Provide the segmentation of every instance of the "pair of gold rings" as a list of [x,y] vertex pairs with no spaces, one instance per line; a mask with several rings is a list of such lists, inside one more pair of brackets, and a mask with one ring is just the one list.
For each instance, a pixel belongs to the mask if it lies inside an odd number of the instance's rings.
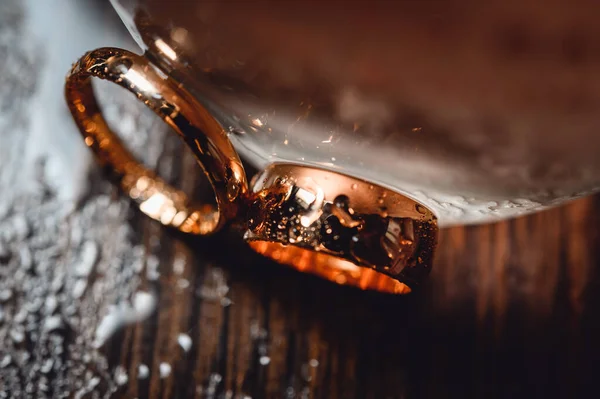
[[[254,250],[281,263],[289,265],[301,271],[315,274],[335,282],[390,293],[407,293],[419,286],[430,271],[437,237],[437,223],[433,213],[417,202],[393,191],[354,177],[310,166],[280,163],[271,165],[248,182],[243,166],[223,127],[180,83],[141,56],[117,48],[102,48],[87,53],[74,65],[67,78],[65,90],[68,105],[88,147],[92,149],[100,163],[109,168],[120,186],[138,205],[142,212],[163,224],[191,234],[208,235],[228,225],[237,230]],[[173,129],[190,148],[213,187],[216,203],[196,203],[184,193],[168,185],[153,172],[141,165],[109,128],[97,103],[91,83],[93,77],[111,81],[130,91]]]

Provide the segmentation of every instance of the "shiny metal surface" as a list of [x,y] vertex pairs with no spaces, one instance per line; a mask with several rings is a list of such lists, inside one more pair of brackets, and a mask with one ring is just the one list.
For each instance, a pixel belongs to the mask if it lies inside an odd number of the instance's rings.
[[[169,77],[145,58],[118,48],[100,48],[86,54],[74,64],[67,78],[65,89],[67,103],[85,142],[142,212],[163,224],[187,233],[203,235],[211,234],[230,222],[244,230],[244,237],[257,252],[303,271],[314,273],[335,282],[390,293],[405,294],[417,287],[429,273],[437,238],[436,217],[422,205],[388,189],[357,179],[329,171],[297,165],[275,164],[254,179],[253,191],[249,192],[244,169],[220,124],[185,89],[183,85]],[[93,77],[109,81],[127,89],[178,133],[188,146],[204,171],[214,190],[216,204],[192,204],[188,195],[166,183],[131,154],[107,124],[97,103],[92,83]]]
[[140,46],[187,86],[227,128],[236,149],[260,168],[274,162],[295,162],[340,171],[390,187],[427,204],[439,217],[440,225],[489,221],[541,209],[596,190],[600,182],[600,161],[597,156],[600,98],[597,50],[600,27],[597,23],[600,4],[583,0],[521,1],[352,1],[214,1],[111,0]]
[[250,208],[248,226],[245,236],[251,247],[258,252],[304,272],[312,273],[340,284],[346,284],[391,293],[407,293],[419,287],[430,272],[438,234],[437,221],[434,215],[422,205],[404,196],[362,180],[324,170],[302,166],[285,164],[274,164],[253,179],[252,190],[256,199]]
[[[68,77],[65,89],[66,98],[72,114],[84,138],[86,145],[92,149],[101,163],[108,167],[122,188],[139,206],[144,213],[166,225],[172,226],[184,232],[203,235],[212,233],[220,228],[228,221],[237,215],[240,202],[248,187],[243,167],[220,125],[191,97],[145,59],[125,50],[110,48],[102,48],[84,55],[73,67]],[[214,189],[217,207],[211,204],[192,205],[186,194],[169,186],[132,156],[108,126],[96,101],[91,83],[92,76],[113,82],[131,91],[180,135],[192,150]]]

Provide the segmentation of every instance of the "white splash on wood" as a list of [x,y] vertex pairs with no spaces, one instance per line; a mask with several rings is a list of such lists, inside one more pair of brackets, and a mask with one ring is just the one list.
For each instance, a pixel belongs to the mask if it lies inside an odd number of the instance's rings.
[[150,371],[148,366],[144,364],[140,364],[138,367],[138,379],[145,379],[149,377]]
[[115,369],[115,380],[118,385],[122,386],[128,383],[129,378],[126,371],[123,367],[119,365]]
[[190,336],[186,334],[182,333],[180,333],[177,339],[178,343],[182,349],[186,352],[189,352],[192,346],[192,340]]
[[100,323],[97,328],[94,342],[94,346],[98,348],[102,346],[108,338],[121,328],[129,324],[135,323],[143,320],[152,314],[156,306],[156,297],[150,293],[144,292],[136,292],[134,296],[132,305],[126,302],[111,306],[109,310]]
[[168,363],[164,362],[161,362],[159,366],[160,379],[161,378],[162,379],[166,378],[170,375],[172,370],[172,366]]

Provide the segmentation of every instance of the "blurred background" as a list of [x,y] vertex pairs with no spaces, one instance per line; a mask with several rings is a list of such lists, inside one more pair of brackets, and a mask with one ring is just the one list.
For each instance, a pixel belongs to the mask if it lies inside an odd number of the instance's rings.
[[[424,291],[404,298],[357,291],[294,272],[255,255],[236,237],[225,233],[203,240],[180,236],[145,218],[108,182],[81,141],[63,99],[64,78],[71,64],[86,51],[101,46],[116,46],[138,51],[107,0],[1,0],[0,5],[0,165],[0,398],[114,397],[145,398],[441,398],[590,397],[597,391],[596,366],[600,356],[600,279],[598,271],[600,204],[595,196],[531,216],[500,223],[442,231],[435,269]],[[157,119],[122,92],[100,87],[107,117],[129,141],[134,151],[169,180],[191,190],[203,191],[199,170]]]

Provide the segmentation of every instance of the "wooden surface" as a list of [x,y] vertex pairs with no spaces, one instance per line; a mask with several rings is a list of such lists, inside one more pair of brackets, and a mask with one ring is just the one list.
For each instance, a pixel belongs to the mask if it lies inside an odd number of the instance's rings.
[[[67,163],[91,184],[83,184],[69,200],[57,186],[52,147],[43,157],[26,157],[27,149],[35,145],[27,118],[19,107],[2,108],[0,144],[0,397],[277,398],[504,398],[593,397],[597,395],[597,365],[600,358],[600,278],[598,270],[600,203],[597,198],[583,199],[561,208],[504,223],[443,231],[431,280],[422,292],[405,297],[386,296],[338,286],[269,262],[252,253],[239,238],[228,233],[202,240],[175,234],[140,215],[104,178],[93,163]],[[123,116],[135,112],[115,100],[114,120],[142,139],[136,149],[173,181],[191,189],[199,184],[198,171],[173,140],[161,141],[162,126],[140,111],[132,121]],[[31,81],[17,78],[24,68],[4,69],[0,77],[15,84],[0,86],[0,100],[16,95],[25,104],[35,96]],[[65,126],[64,143],[80,143],[76,133]],[[34,61],[24,49],[14,61],[31,66]]]
[[[88,278],[116,284],[102,289],[118,294],[109,298],[97,298],[98,317],[83,314],[92,324],[54,332],[67,344],[98,329],[114,301],[127,300],[137,291],[149,292],[157,297],[156,308],[146,319],[116,331],[96,352],[94,345],[82,344],[72,350],[64,344],[63,364],[82,363],[86,353],[94,359],[83,366],[102,377],[94,392],[115,391],[115,397],[196,398],[248,397],[257,398],[419,398],[462,397],[503,398],[526,397],[585,397],[595,386],[600,347],[598,338],[600,302],[596,261],[598,210],[596,199],[586,199],[563,208],[496,225],[443,231],[436,264],[429,285],[418,295],[397,297],[374,294],[341,287],[281,267],[252,254],[238,238],[225,235],[208,240],[189,239],[167,231],[134,212],[129,222],[133,239],[144,249],[145,269],[135,273],[139,281],[134,285],[124,277],[129,264],[121,263],[120,279],[100,274]],[[77,392],[77,381],[90,379],[83,373],[60,377],[65,392]],[[147,278],[149,265],[158,259],[159,279]],[[74,314],[86,313],[86,298],[76,298]],[[177,340],[182,332],[191,338],[191,347],[186,351]],[[140,378],[140,364],[149,366],[149,377]],[[23,388],[37,376],[17,378]],[[68,298],[61,300],[62,312],[68,313]],[[44,317],[38,318],[36,328],[44,329]],[[5,317],[3,325],[10,325],[11,317]],[[117,245],[109,240],[102,247]],[[12,308],[13,321],[19,308]],[[110,255],[101,255],[110,263]]]
[[[215,396],[241,393],[253,397],[385,398],[390,397],[584,397],[594,390],[599,355],[598,278],[595,263],[598,218],[594,200],[585,200],[564,208],[497,225],[445,231],[442,237],[436,267],[427,290],[419,295],[403,298],[375,295],[339,287],[279,267],[250,254],[246,249],[224,237],[209,244],[183,243],[178,239],[161,231],[165,272],[156,288],[159,298],[158,311],[148,320],[117,335],[106,353],[134,378],[127,391],[134,397],[193,397],[199,385],[208,398],[212,379],[220,375]],[[199,298],[194,292],[214,276],[215,267],[222,269],[228,289],[227,296],[233,303],[225,308],[219,301]],[[187,291],[176,288],[176,276],[170,273],[173,256],[186,256],[191,267],[184,272],[191,285]],[[177,345],[177,333],[186,331],[195,343],[187,354]],[[139,361],[152,367],[149,381],[134,381]],[[172,363],[174,372],[169,378],[159,379],[158,362]],[[263,353],[271,359],[268,365],[260,365]]]

